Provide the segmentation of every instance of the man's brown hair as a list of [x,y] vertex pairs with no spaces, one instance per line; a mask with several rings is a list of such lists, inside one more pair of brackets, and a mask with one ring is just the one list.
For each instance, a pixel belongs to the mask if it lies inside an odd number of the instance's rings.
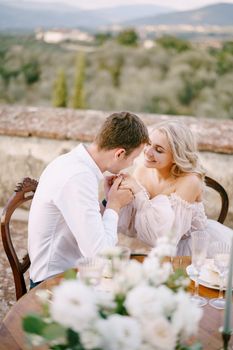
[[125,149],[127,155],[129,155],[131,152],[142,144],[145,144],[149,142],[149,139],[147,127],[145,125],[139,117],[129,112],[120,112],[111,114],[105,121],[98,133],[95,139],[95,142],[100,150],[102,149],[109,150],[120,147]]

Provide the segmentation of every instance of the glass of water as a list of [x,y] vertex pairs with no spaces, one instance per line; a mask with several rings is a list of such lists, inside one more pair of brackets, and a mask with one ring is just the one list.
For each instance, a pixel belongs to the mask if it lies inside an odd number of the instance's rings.
[[219,275],[220,280],[219,293],[218,298],[213,298],[209,300],[209,304],[213,307],[219,309],[224,309],[225,305],[225,299],[223,295],[224,280],[225,280],[228,270],[229,266],[230,252],[230,246],[228,243],[222,242],[218,241],[220,242],[214,242],[210,247],[210,254],[214,261],[214,264],[216,268]]
[[200,306],[203,306],[207,304],[207,302],[206,298],[199,296],[199,278],[201,269],[205,262],[205,261],[207,254],[208,245],[209,239],[207,232],[203,231],[195,231],[191,233],[192,243],[192,264],[194,271],[193,276],[194,274],[195,280],[195,290],[194,295],[190,298]]
[[106,262],[104,270],[104,277],[112,278],[113,277],[119,272],[123,269],[124,269],[130,258],[131,251],[128,247],[122,246],[114,246],[116,247],[107,248],[103,250],[100,254],[100,255],[105,261]]
[[101,280],[104,266],[104,260],[99,257],[84,257],[77,260],[78,275],[80,278],[85,284],[95,286],[99,284]]

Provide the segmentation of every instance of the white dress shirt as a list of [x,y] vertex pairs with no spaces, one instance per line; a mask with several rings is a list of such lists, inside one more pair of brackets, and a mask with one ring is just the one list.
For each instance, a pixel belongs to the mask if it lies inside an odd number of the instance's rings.
[[100,180],[103,179],[103,175],[97,165],[82,144],[81,144],[70,152],[57,158],[47,166],[42,174],[35,194],[32,203],[29,215],[28,237],[28,249],[31,262],[30,271],[30,278],[35,282],[43,280],[51,276],[64,271],[69,268],[74,267],[78,258],[84,256],[92,256],[96,254],[106,247],[113,246],[117,243],[117,231],[118,215],[113,209],[106,209],[102,217],[98,199],[98,189]]

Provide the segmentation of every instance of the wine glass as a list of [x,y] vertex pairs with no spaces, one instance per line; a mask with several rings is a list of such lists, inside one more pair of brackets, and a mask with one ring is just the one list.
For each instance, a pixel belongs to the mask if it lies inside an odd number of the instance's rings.
[[207,255],[207,251],[209,238],[207,232],[203,231],[199,230],[201,231],[195,231],[191,233],[192,243],[192,265],[194,269],[194,273],[193,274],[195,277],[195,291],[193,296],[191,296],[191,300],[192,300],[197,303],[198,306],[203,306],[207,304],[207,302],[206,298],[199,296],[199,278],[201,269],[204,264]]
[[82,281],[88,285],[95,286],[96,286],[100,283],[104,266],[104,260],[99,257],[84,257],[77,260],[78,275]]
[[117,246],[115,247],[107,248],[103,250],[100,254],[100,255],[105,261],[104,277],[112,278],[113,277],[119,272],[123,269],[124,269],[130,258],[131,251],[128,247],[122,246]]
[[213,307],[219,309],[224,309],[225,305],[225,298],[223,297],[223,293],[224,281],[228,271],[230,255],[230,246],[227,242],[214,242],[210,247],[210,254],[213,259],[214,259],[214,264],[216,268],[219,275],[220,281],[219,290],[219,294],[218,298],[213,298],[209,300],[209,304]]

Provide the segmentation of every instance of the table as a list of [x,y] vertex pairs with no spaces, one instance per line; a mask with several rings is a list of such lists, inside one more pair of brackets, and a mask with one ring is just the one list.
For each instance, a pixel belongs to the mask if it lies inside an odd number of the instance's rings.
[[[0,350],[17,350],[28,349],[25,343],[25,338],[21,327],[22,317],[28,313],[33,312],[39,312],[41,308],[35,293],[40,289],[50,289],[59,283],[64,276],[61,274],[45,281],[30,291],[20,299],[17,302],[10,310],[4,319],[0,327]],[[204,314],[200,323],[199,332],[197,338],[203,345],[204,350],[219,350],[222,344],[221,335],[218,330],[223,323],[223,310],[218,310],[206,305],[204,308]],[[180,267],[184,268],[190,264],[190,257],[175,257],[173,261],[174,268]],[[218,291],[207,288],[203,286],[200,286],[199,293],[203,296],[210,298],[218,296]],[[190,290],[194,292],[194,283],[191,281]],[[137,260],[143,261],[143,257],[137,257]],[[41,347],[38,349],[42,350],[47,349],[47,347]],[[233,336],[230,344],[233,344]]]

